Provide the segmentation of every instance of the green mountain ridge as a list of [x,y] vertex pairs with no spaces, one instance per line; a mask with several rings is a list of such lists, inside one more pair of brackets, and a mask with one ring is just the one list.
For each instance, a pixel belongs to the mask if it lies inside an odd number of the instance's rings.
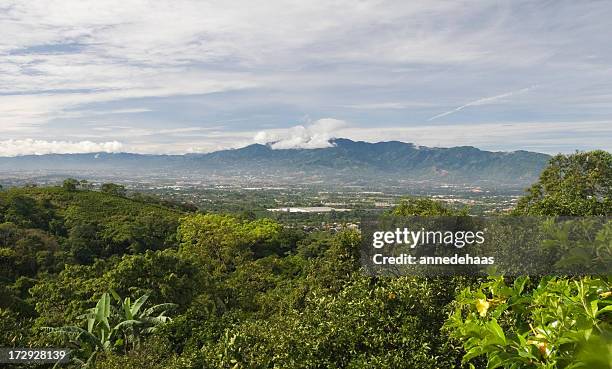
[[341,184],[357,181],[373,183],[383,180],[433,181],[449,183],[489,183],[521,186],[532,182],[549,160],[549,155],[527,151],[501,152],[484,151],[470,146],[446,148],[432,148],[396,141],[372,143],[338,138],[329,141],[330,147],[311,149],[273,149],[273,144],[255,144],[237,149],[225,150],[204,154],[168,155],[149,155],[125,153],[61,154],[0,158],[0,173],[14,171],[40,171],[48,173],[71,173],[81,171],[95,172],[167,173],[189,177],[205,177],[209,175],[232,177],[247,176],[262,179],[273,177],[280,177],[297,182],[313,178],[322,181]]

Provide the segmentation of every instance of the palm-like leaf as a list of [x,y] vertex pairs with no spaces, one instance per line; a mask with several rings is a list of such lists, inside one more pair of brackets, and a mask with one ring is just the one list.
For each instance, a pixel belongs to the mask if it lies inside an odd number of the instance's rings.
[[142,317],[145,317],[150,316],[156,313],[157,312],[162,311],[162,314],[165,314],[166,311],[172,310],[178,307],[178,305],[177,304],[169,303],[162,303],[164,304],[159,304],[154,306],[147,309],[143,312]]
[[110,331],[110,325],[108,319],[110,316],[110,307],[111,305],[110,296],[108,293],[104,293],[98,302],[95,309],[96,315],[96,320],[102,323],[107,330]]
[[145,294],[136,300],[133,305],[132,305],[130,310],[131,316],[137,316],[141,308],[148,299],[150,295],[149,294]]
[[124,320],[113,327],[114,332],[115,331],[119,331],[125,327],[132,327],[134,326],[143,324],[143,322],[138,320]]
[[56,328],[50,327],[43,328],[51,333],[61,335],[70,339],[83,343],[87,343],[94,347],[104,347],[103,341],[90,332],[80,327],[74,326],[67,326],[63,327]]
[[[143,307],[149,298],[149,294],[142,295],[132,303],[129,297],[122,300],[116,292],[111,290],[110,293],[104,293],[97,302],[95,306],[77,318],[86,320],[87,330],[77,326],[69,326],[58,328],[47,327],[44,329],[51,333],[60,334],[74,341],[88,356],[86,363],[78,359],[78,363],[83,368],[89,368],[95,366],[96,357],[98,352],[111,350],[123,346],[126,350],[130,347],[134,347],[141,342],[141,336],[154,332],[158,326],[171,320],[166,315],[167,311],[174,309],[178,305],[169,303],[156,305],[142,311]],[[112,299],[116,301],[120,306],[113,306]],[[111,321],[116,324],[111,326]],[[118,340],[118,336],[123,338]]]
[[131,300],[128,296],[123,302],[122,305],[125,317],[130,320],[133,319],[132,309]]

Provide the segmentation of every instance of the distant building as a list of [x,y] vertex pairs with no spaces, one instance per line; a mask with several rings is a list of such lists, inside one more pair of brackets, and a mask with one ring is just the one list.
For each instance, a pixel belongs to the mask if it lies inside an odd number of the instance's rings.
[[303,213],[320,213],[333,212],[331,211],[338,212],[347,212],[353,209],[336,208],[328,207],[282,207],[280,208],[267,209],[268,211],[275,212]]

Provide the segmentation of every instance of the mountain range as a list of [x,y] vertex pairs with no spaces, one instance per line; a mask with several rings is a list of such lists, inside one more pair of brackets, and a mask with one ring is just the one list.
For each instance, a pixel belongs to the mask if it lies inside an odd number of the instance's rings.
[[35,172],[50,174],[86,174],[91,177],[102,176],[143,176],[150,175],[193,179],[236,178],[284,183],[319,182],[332,184],[401,182],[406,183],[421,181],[454,184],[484,184],[512,186],[522,186],[534,182],[551,156],[545,154],[525,151],[503,152],[484,151],[470,146],[446,148],[432,148],[396,141],[372,143],[339,138],[330,140],[330,147],[314,149],[273,149],[271,144],[254,144],[241,148],[202,154],[168,155],[153,155],[122,153],[57,154],[10,157],[0,157],[0,173]]

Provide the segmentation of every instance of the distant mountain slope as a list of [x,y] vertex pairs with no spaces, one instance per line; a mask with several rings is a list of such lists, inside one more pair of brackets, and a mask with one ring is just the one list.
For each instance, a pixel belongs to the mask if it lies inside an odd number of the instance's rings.
[[205,154],[171,155],[110,154],[106,153],[27,156],[0,159],[0,172],[17,171],[68,172],[86,171],[90,173],[102,172],[165,173],[187,177],[209,176],[282,177],[284,181],[299,182],[305,178],[340,183],[358,181],[366,183],[391,180],[406,181],[431,181],[447,183],[481,183],[520,185],[529,184],[536,179],[550,157],[544,154],[524,151],[508,152],[490,152],[467,146],[448,148],[429,148],[396,141],[373,143],[343,139],[333,139],[332,147],[316,149],[273,149],[268,145],[255,144],[239,149],[226,150]]

